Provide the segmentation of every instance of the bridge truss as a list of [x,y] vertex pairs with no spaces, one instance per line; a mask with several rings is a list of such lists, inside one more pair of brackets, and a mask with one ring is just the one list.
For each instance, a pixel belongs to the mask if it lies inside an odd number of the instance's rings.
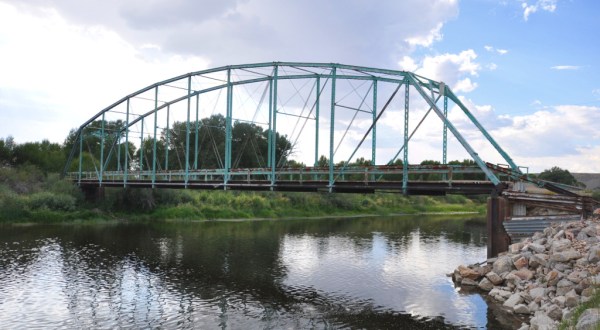
[[[81,186],[222,189],[350,192],[397,191],[407,194],[484,193],[505,188],[504,179],[524,177],[521,170],[447,85],[409,72],[338,64],[274,62],[221,67],[188,73],[147,86],[118,100],[83,123],[71,137],[72,148],[64,172]],[[414,135],[432,120],[437,123],[440,161],[429,165],[411,164],[409,152]],[[456,123],[448,114],[451,107],[458,110],[492,148],[504,166],[492,165],[484,160],[458,128],[465,122]],[[471,165],[451,165],[447,159],[449,137],[458,143],[473,161]],[[244,127],[253,131],[253,135],[242,135]],[[246,165],[241,159],[255,159]]]

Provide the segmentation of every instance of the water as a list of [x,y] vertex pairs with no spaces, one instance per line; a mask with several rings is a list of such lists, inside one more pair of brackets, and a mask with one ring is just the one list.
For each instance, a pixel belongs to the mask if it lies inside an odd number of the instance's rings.
[[490,307],[478,293],[459,292],[445,275],[460,264],[483,261],[486,256],[485,224],[480,219],[405,217],[326,219],[266,221],[130,224],[6,225],[0,226],[0,328],[164,328],[209,329],[400,328],[408,329],[471,328],[516,328],[521,322]]

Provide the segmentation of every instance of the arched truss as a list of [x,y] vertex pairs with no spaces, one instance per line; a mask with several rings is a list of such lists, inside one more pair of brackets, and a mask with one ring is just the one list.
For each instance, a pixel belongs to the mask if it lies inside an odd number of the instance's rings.
[[[460,109],[493,147],[508,166],[502,173],[514,176],[522,175],[520,169],[491,136],[449,87],[444,84],[409,72],[329,63],[303,63],[274,62],[228,66],[188,73],[150,85],[124,97],[102,110],[79,127],[64,171],[80,183],[94,182],[100,186],[137,186],[154,187],[166,184],[187,187],[215,187],[227,189],[237,182],[246,181],[245,190],[257,186],[281,190],[283,177],[293,178],[297,172],[312,174],[313,182],[321,180],[330,191],[342,191],[344,176],[357,171],[347,165],[359,155],[370,162],[365,175],[364,186],[374,185],[386,174],[399,172],[402,190],[407,193],[410,173],[443,171],[446,181],[450,181],[446,173],[454,169],[447,164],[448,130],[474,161],[478,173],[483,172],[489,183],[496,187],[501,185],[497,169],[483,160],[448,117],[449,102]],[[441,120],[441,167],[409,166],[409,141],[431,111]],[[239,122],[249,122],[263,128],[268,141],[266,150],[252,150],[266,160],[260,167],[240,170],[236,165],[237,155],[232,154],[232,128]],[[383,117],[386,111],[400,113],[397,138],[393,138],[397,152],[380,163],[377,157]],[[212,137],[200,134],[203,118],[220,113],[225,120],[224,145],[214,145],[208,150],[199,150],[199,139]],[[277,151],[277,134],[288,137],[312,166],[291,170],[280,161],[289,150]],[[417,125],[411,128],[411,107],[415,103],[427,110]],[[213,153],[219,164],[216,168],[202,168],[202,153]],[[93,154],[93,170],[84,166],[84,153]],[[92,136],[99,145],[99,151],[92,152],[88,145]],[[389,166],[400,154],[403,166],[397,167]],[[308,187],[301,174],[297,186]],[[176,137],[181,143],[176,147],[168,147]],[[318,162],[321,154],[326,155],[326,164]],[[174,131],[175,121],[185,130]],[[454,168],[455,173],[469,169]],[[161,152],[160,140],[166,145]],[[138,151],[138,157],[132,151],[135,147]],[[109,127],[109,122],[119,122]],[[338,153],[340,147],[346,151]]]

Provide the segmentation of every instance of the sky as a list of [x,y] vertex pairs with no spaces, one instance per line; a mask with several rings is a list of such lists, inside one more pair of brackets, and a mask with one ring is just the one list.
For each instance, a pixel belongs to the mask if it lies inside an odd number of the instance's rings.
[[70,129],[77,127],[100,110],[125,95],[158,81],[185,73],[225,65],[275,61],[328,62],[412,71],[429,78],[447,83],[519,165],[527,166],[534,173],[556,165],[574,172],[600,172],[600,41],[600,2],[589,0],[405,0],[401,1],[233,0],[210,1],[204,0],[0,0],[0,138],[11,136],[19,143],[46,140],[62,143]]

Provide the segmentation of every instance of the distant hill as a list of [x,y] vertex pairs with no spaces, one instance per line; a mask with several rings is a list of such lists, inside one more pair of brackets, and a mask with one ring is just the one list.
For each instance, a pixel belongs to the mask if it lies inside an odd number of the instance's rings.
[[585,184],[587,189],[600,189],[600,173],[571,173],[576,179],[577,180]]

